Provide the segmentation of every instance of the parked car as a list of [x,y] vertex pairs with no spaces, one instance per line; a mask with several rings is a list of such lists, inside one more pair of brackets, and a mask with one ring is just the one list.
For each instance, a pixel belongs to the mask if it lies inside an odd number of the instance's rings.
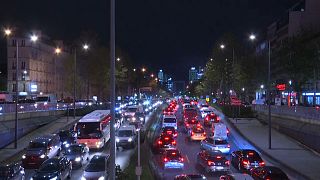
[[68,160],[72,162],[72,166],[75,167],[82,167],[85,163],[89,161],[89,148],[86,146],[82,144],[73,144],[68,148],[66,149],[64,153]]
[[260,156],[255,150],[248,149],[245,149],[241,150],[235,151],[231,153],[231,161],[232,165],[236,168],[241,172],[244,171],[248,171],[253,168],[261,167],[265,166],[265,163]]
[[197,164],[198,164],[205,169],[204,170],[208,173],[213,172],[225,172],[230,170],[230,161],[228,160],[227,159],[224,154],[219,151],[210,151],[204,150],[200,152],[199,152],[197,156]]
[[283,172],[280,168],[272,166],[263,166],[265,167],[260,167],[252,169],[251,172],[251,176],[256,180],[268,180],[266,179],[273,180],[289,180],[288,176]]
[[95,180],[104,180],[108,179],[108,175],[107,168],[109,164],[109,159],[110,155],[94,155],[87,166],[86,167],[81,178],[81,180],[88,180],[86,179]]
[[20,163],[12,163],[10,164],[6,164],[0,165],[0,180],[24,180],[25,178],[25,173],[24,169],[21,165]]
[[61,151],[61,144],[59,136],[55,134],[51,134],[49,135],[45,135],[41,137],[39,137],[31,141],[26,149],[25,153],[22,157],[22,164],[24,168],[37,168],[47,159],[52,158],[59,155]]
[[54,179],[59,180],[70,179],[72,174],[72,165],[70,161],[65,157],[54,157],[56,158],[51,158],[43,162],[39,168],[36,172],[32,177],[31,180],[50,180]]

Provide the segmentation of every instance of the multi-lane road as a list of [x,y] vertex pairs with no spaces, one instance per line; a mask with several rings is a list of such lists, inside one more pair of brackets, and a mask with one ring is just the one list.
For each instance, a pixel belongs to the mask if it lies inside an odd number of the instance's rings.
[[[196,159],[197,155],[200,151],[200,142],[192,142],[188,141],[187,135],[183,130],[183,124],[178,127],[177,147],[185,158],[185,165],[183,170],[175,169],[169,169],[164,170],[161,161],[160,155],[155,155],[153,160],[154,160],[158,167],[158,172],[160,176],[164,179],[169,179],[167,180],[173,179],[176,175],[181,174],[201,174],[205,175],[209,179],[219,179],[221,173],[211,173],[209,174],[204,171],[203,168],[196,164]],[[225,118],[223,114],[215,109],[213,109],[215,113],[219,115],[224,123],[225,123],[230,130],[229,143],[231,147],[230,152],[240,149],[253,149],[259,152],[259,151],[234,130],[228,123]],[[286,172],[290,179],[292,172],[281,167],[278,163],[274,162],[267,157],[261,155],[267,166],[268,165],[272,165],[280,167]],[[181,104],[176,114],[178,121],[182,119],[182,110]],[[231,165],[229,173],[237,173],[240,172]],[[210,129],[205,127],[207,134],[209,134]],[[158,132],[159,134],[161,125],[159,125]],[[230,159],[230,155],[228,155],[228,159]],[[161,124],[161,121],[156,122]],[[197,117],[201,117],[200,115]]]

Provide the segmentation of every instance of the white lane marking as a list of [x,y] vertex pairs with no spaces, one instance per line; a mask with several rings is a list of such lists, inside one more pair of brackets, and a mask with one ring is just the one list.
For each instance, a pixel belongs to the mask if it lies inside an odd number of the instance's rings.
[[190,162],[188,156],[186,154],[186,159],[189,164]]

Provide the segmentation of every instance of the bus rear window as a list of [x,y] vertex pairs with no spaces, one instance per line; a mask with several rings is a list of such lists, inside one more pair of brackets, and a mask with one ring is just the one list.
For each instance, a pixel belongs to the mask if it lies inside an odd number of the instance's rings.
[[176,119],[174,118],[165,118],[163,122],[166,123],[176,123]]

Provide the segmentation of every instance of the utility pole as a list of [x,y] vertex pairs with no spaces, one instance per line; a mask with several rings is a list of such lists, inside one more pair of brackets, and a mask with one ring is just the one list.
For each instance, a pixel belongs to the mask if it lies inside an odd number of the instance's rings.
[[111,142],[110,157],[110,180],[115,180],[116,176],[115,173],[116,161],[115,163],[116,155],[115,132],[115,127],[114,129],[115,121],[115,0],[110,0],[110,61],[111,67],[110,65],[111,71],[110,83],[111,87],[110,91],[111,95],[110,99],[111,101],[111,109],[110,107],[111,115],[111,122],[110,126],[111,130],[111,139],[110,144]]
[[17,38],[16,40],[16,73],[15,71],[16,75],[16,94],[15,111],[15,134],[14,145],[15,149],[17,149],[18,133],[18,103],[19,97],[18,88],[19,90],[18,81],[18,76],[19,72],[18,74],[19,63],[18,65],[19,61],[19,45],[18,47],[19,42]]
[[271,143],[271,126],[272,128],[271,122],[272,124],[271,119],[271,86],[270,82],[271,70],[271,44],[269,39],[268,44],[268,48],[269,46],[268,51],[268,80],[267,91],[268,99],[267,97],[268,101],[268,136],[269,134],[268,139],[269,150],[270,149],[272,148]]
[[75,120],[76,112],[76,72],[77,68],[76,67],[77,59],[76,52],[77,54],[76,48],[75,46],[74,51],[74,72],[73,77],[74,75],[73,79],[74,83],[73,81],[73,116]]

